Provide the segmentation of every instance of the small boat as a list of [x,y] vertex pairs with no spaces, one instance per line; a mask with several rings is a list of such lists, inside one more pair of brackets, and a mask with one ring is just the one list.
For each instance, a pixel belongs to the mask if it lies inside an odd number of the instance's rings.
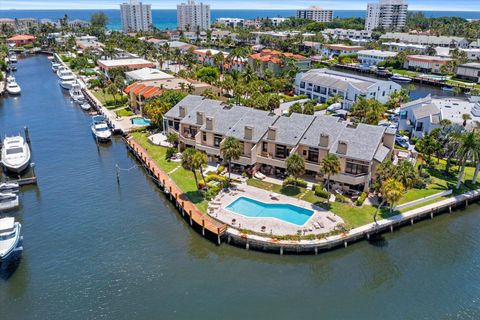
[[81,90],[81,88],[80,84],[76,83],[74,83],[69,91],[70,96],[74,102],[81,103],[85,100],[85,98]]
[[59,67],[61,66],[61,64],[56,62],[52,61],[52,70],[53,72],[57,72]]
[[6,91],[10,94],[13,95],[17,95],[21,93],[21,89],[20,87],[13,76],[8,76],[10,77],[7,77]]
[[67,68],[65,67],[60,67],[58,70],[57,74],[59,78],[59,83],[61,87],[69,91],[76,82],[76,78],[74,74]]
[[1,153],[1,161],[4,167],[9,171],[17,173],[21,173],[22,172],[29,167],[30,160],[31,156],[30,150],[28,145],[25,141],[22,136],[14,136],[12,137],[6,137],[3,142]]
[[19,222],[15,222],[15,219],[12,217],[8,217],[0,219],[0,261],[6,261],[12,253],[18,250],[24,249],[19,246],[22,238],[20,235],[21,228],[21,224]]
[[11,54],[9,57],[9,62],[12,63],[17,63],[18,59],[17,61],[17,56],[15,54]]
[[68,90],[70,90],[72,87],[76,82],[76,80],[63,80],[65,81],[60,81],[59,83],[62,88]]
[[5,183],[0,183],[0,192],[17,192],[19,189],[19,184],[15,182],[3,182]]
[[92,119],[91,129],[92,133],[97,141],[102,142],[107,142],[111,140],[112,133],[106,121],[104,116],[93,116]]
[[90,110],[91,106],[86,100],[85,102],[84,102],[80,105],[82,110],[86,111]]
[[10,71],[17,71],[17,67],[16,64],[9,64],[8,68],[9,68]]
[[390,80],[398,82],[407,82],[407,83],[412,81],[413,79],[409,77],[403,76],[399,74],[395,74],[389,78]]
[[7,210],[15,208],[19,206],[19,198],[17,194],[13,193],[0,193],[0,210]]
[[55,60],[54,59],[54,56],[48,56],[47,59],[51,61]]
[[441,87],[441,90],[446,91],[454,91],[456,90],[452,87],[448,86],[445,86]]

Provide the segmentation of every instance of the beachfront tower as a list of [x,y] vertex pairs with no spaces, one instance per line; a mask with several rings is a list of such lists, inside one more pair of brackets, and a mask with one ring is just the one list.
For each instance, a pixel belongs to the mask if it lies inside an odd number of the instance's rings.
[[188,0],[188,3],[182,3],[177,6],[177,26],[178,30],[185,31],[191,31],[206,30],[210,28],[211,22],[211,18],[210,5],[201,2],[197,4],[192,0]]
[[151,4],[144,4],[135,0],[130,0],[130,3],[124,3],[120,5],[121,12],[122,30],[124,33],[131,32],[150,31],[152,24],[152,19]]
[[408,8],[408,5],[405,0],[380,0],[379,3],[369,3],[367,6],[367,12],[365,25],[365,29],[370,31],[376,28],[381,27],[388,29],[398,29],[405,26]]

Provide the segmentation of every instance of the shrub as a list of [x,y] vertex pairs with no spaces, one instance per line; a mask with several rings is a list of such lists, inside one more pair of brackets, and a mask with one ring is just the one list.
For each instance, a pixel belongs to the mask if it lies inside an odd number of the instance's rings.
[[177,149],[173,147],[171,147],[167,149],[165,155],[165,159],[169,160],[177,151]]
[[348,201],[347,197],[341,194],[337,194],[335,197],[337,202],[344,203],[348,203]]
[[362,193],[356,201],[356,205],[358,206],[362,206],[368,195],[366,192],[362,192]]
[[329,199],[330,197],[330,193],[327,191],[323,189],[323,185],[316,185],[314,191],[315,195],[322,198]]
[[217,169],[217,174],[219,174],[223,173],[223,172],[225,169],[225,167],[220,165]]
[[307,187],[307,183],[305,180],[299,179],[297,179],[293,178],[295,177],[289,176],[283,181],[283,186],[292,185],[299,187],[305,188]]
[[221,189],[221,187],[219,186],[211,186],[205,193],[205,197],[207,200],[211,200],[212,199],[218,194]]
[[412,137],[411,140],[411,144],[415,145],[417,143],[418,139],[417,137]]

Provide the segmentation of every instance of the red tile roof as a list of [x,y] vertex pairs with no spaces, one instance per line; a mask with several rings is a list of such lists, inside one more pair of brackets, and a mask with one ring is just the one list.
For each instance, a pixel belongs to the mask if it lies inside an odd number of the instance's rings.
[[7,41],[22,41],[35,40],[36,38],[35,36],[29,35],[16,35],[12,37],[7,39]]

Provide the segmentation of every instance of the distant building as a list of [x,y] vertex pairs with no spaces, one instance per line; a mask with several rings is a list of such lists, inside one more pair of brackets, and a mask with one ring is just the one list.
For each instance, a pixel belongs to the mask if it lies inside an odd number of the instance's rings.
[[218,18],[216,21],[217,24],[232,28],[243,27],[245,20],[246,19],[236,18]]
[[152,22],[151,4],[144,4],[135,0],[130,0],[130,3],[124,3],[120,5],[121,12],[122,30],[125,33],[132,32],[147,31],[151,30]]
[[357,52],[358,56],[358,61],[363,65],[371,66],[376,65],[381,62],[385,61],[389,58],[395,57],[398,53],[396,52],[385,51],[375,50],[361,50]]
[[311,63],[311,59],[301,55],[287,52],[283,52],[267,49],[265,49],[260,52],[250,55],[248,59],[248,62],[253,68],[260,77],[263,77],[267,69],[272,71],[275,76],[279,75],[284,71],[286,67],[285,62],[286,59],[293,59],[296,65],[300,71],[305,71],[310,69]]
[[322,34],[333,40],[349,40],[356,44],[360,44],[369,42],[372,40],[371,36],[373,31],[365,30],[344,29],[338,28],[333,29],[326,29],[322,31]]
[[381,27],[388,29],[397,29],[401,27],[405,26],[408,8],[408,5],[405,0],[380,0],[379,3],[369,3],[367,6],[367,13],[365,25],[365,30],[372,30],[376,28]]
[[441,67],[451,61],[453,59],[446,57],[435,56],[421,55],[408,55],[404,67],[404,68],[417,71],[424,72],[441,73]]
[[326,10],[321,8],[317,6],[312,6],[308,8],[301,10],[297,10],[296,17],[306,19],[313,20],[317,22],[328,22],[332,21],[333,15],[333,10]]
[[456,70],[457,77],[473,81],[480,83],[480,63],[468,63],[457,66],[457,72]]
[[155,68],[155,64],[147,60],[139,58],[124,58],[126,59],[103,60],[97,60],[97,64],[102,71],[108,76],[108,71],[112,69],[121,68],[127,70],[135,70],[145,68]]
[[465,38],[461,37],[447,36],[441,36],[421,35],[405,33],[395,32],[387,32],[379,38],[382,40],[390,40],[407,44],[415,44],[427,46],[435,46],[456,48],[466,48],[469,46],[469,42]]
[[21,47],[28,44],[32,44],[36,39],[36,37],[31,35],[16,35],[12,37],[7,39],[7,43],[13,44],[17,47]]
[[275,17],[273,18],[269,18],[267,19],[271,21],[273,27],[277,27],[282,23],[290,19],[288,18],[279,17]]
[[357,53],[361,50],[365,49],[364,47],[360,46],[352,46],[341,44],[326,44],[323,46],[322,53],[323,55],[329,57],[337,56],[343,54],[353,54]]
[[174,76],[153,68],[141,68],[143,69],[133,70],[125,73],[126,80],[129,81],[146,81],[159,80],[172,79],[175,77]]
[[192,0],[188,0],[188,3],[182,3],[177,6],[177,26],[178,30],[186,31],[190,31],[205,30],[209,29],[211,24],[211,16],[210,5],[201,2],[197,4]]

